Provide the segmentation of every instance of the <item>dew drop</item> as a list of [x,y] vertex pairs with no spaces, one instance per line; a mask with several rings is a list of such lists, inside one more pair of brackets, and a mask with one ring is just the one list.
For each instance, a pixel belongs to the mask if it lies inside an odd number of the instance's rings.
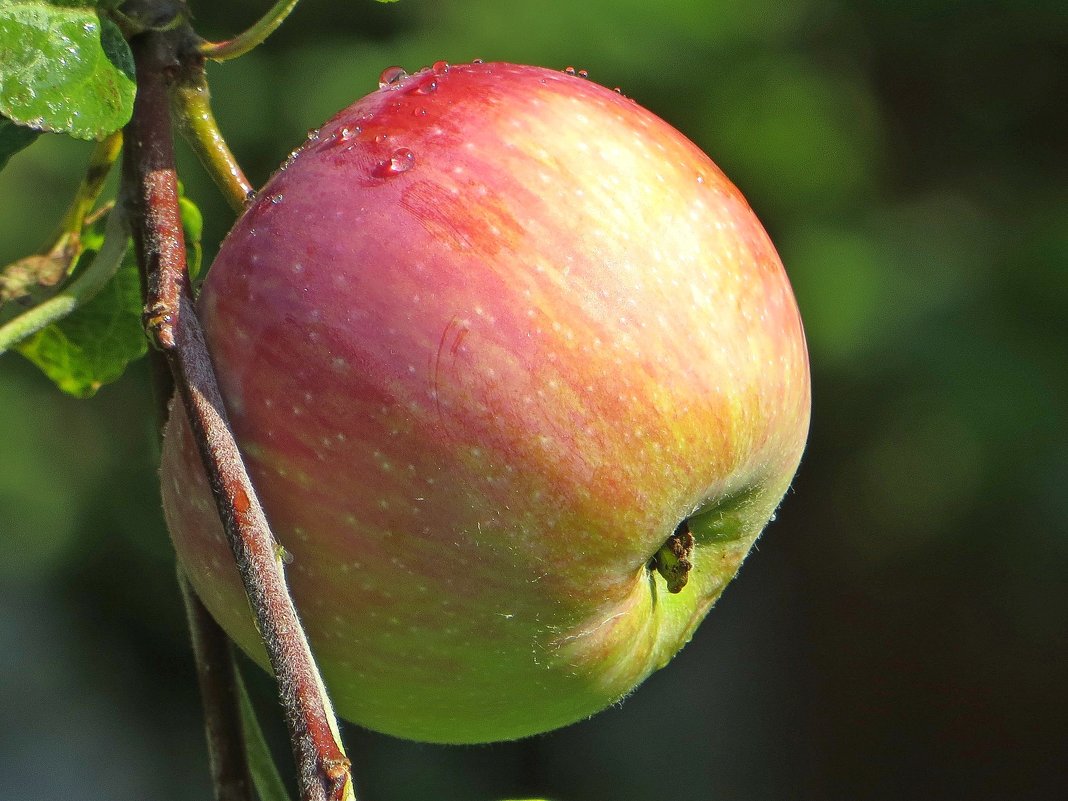
[[450,66],[448,62],[438,60],[432,66],[432,71],[437,75],[443,75],[449,72]]
[[414,110],[414,116],[420,117],[421,116],[425,116],[427,113],[427,109],[419,107]]
[[584,78],[588,78],[589,76],[588,70],[583,69],[578,71],[578,76]]
[[614,91],[618,94],[622,94],[622,92],[621,87],[617,87],[614,87]]
[[429,81],[426,81],[420,84],[416,90],[418,94],[427,95],[437,90],[437,83],[434,79]]
[[[285,160],[281,165],[280,170],[285,170],[295,161],[300,152],[300,149],[295,149],[289,153]],[[251,192],[251,196],[255,197],[255,192]]]
[[269,196],[269,200],[272,205],[280,205],[283,201],[285,197],[281,194],[273,194]]
[[379,163],[374,172],[376,177],[388,178],[409,171],[414,165],[414,153],[408,148],[399,148],[392,153],[389,159]]
[[572,66],[567,66],[564,71],[566,74],[571,75],[576,75],[576,69]]
[[478,58],[474,58],[471,63],[474,65],[479,65],[485,63],[484,59]]
[[379,77],[379,85],[380,89],[388,88],[396,85],[409,75],[401,66],[390,66],[383,70]]
[[381,133],[375,136],[374,142],[379,144],[383,143],[388,139],[388,135],[384,133]]

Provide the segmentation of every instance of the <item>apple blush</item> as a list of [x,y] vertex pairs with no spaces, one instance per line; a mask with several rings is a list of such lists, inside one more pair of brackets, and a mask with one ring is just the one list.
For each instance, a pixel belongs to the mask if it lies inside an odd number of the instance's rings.
[[[293,558],[286,575],[334,704],[352,722],[400,737],[451,744],[516,739],[584,719],[625,696],[683,647],[735,573],[790,486],[807,437],[811,383],[804,334],[788,278],[771,241],[741,194],[701,150],[668,124],[623,95],[570,73],[502,63],[438,64],[411,75],[388,69],[378,89],[323,124],[265,185],[225,239],[197,302],[235,435],[278,541]],[[181,564],[204,604],[235,641],[261,664],[266,658],[183,413],[177,405],[167,427],[162,470],[163,505]]]

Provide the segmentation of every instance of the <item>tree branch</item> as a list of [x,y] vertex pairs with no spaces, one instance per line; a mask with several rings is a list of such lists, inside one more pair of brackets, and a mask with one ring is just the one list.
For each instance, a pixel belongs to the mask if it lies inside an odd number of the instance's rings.
[[96,144],[91,154],[85,175],[78,188],[53,237],[53,243],[50,249],[55,250],[60,244],[64,237],[79,236],[87,216],[95,204],[118,156],[122,145],[122,134],[118,131],[109,135]]
[[235,663],[229,638],[210,615],[192,590],[183,572],[179,569],[178,576],[191,633],[200,690],[204,709],[209,758],[215,791],[215,801],[257,801],[244,746]]
[[302,801],[354,801],[349,761],[343,751],[332,709],[285,583],[281,559],[232,434],[190,292],[178,200],[167,82],[179,70],[175,35],[147,33],[130,41],[135,57],[138,90],[132,119],[126,130],[123,166],[123,186],[145,282],[147,329],[166,358],[195,437],[223,525],[262,635],[276,680],[297,763]]
[[[190,633],[204,717],[205,730],[215,801],[257,801],[246,745],[241,707],[243,701],[235,655],[229,638],[208,612],[193,590],[180,565],[176,574],[183,601]],[[166,359],[160,350],[150,350],[148,356],[156,407],[157,433],[162,438],[174,392],[174,382]]]

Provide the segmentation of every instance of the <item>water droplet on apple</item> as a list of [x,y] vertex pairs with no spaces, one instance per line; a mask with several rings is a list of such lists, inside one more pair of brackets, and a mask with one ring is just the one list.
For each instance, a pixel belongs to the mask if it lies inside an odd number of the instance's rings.
[[414,110],[414,116],[425,116],[427,113],[427,109],[419,107]]
[[379,163],[374,172],[376,177],[388,178],[406,172],[412,168],[415,159],[414,154],[409,148],[399,148],[392,153],[389,159]]
[[576,75],[576,69],[572,66],[567,66],[564,71],[566,74],[571,75]]
[[450,66],[448,62],[439,60],[434,63],[431,69],[437,75],[443,75],[449,72]]
[[395,86],[401,81],[409,75],[401,66],[390,66],[383,70],[379,77],[379,88],[383,89]]
[[381,144],[385,142],[388,138],[388,134],[382,133],[376,135],[375,140],[374,138],[375,143]]
[[578,76],[584,78],[588,78],[589,76],[588,70],[582,69],[577,72]]
[[476,58],[472,60],[471,64],[475,65],[479,65],[485,63],[484,59],[478,58]]
[[280,167],[280,171],[284,171],[286,169],[294,162],[301,151],[302,150],[298,148],[291,151],[288,155],[285,160]]
[[269,200],[272,205],[278,205],[282,203],[285,197],[281,194],[273,194],[269,196]]
[[333,148],[341,148],[345,151],[354,145],[357,138],[362,132],[362,128],[358,125],[353,127],[345,126],[332,133],[326,141],[322,144],[322,149]]
[[416,90],[417,94],[429,94],[437,90],[437,83],[434,79],[429,81],[426,81],[420,84]]

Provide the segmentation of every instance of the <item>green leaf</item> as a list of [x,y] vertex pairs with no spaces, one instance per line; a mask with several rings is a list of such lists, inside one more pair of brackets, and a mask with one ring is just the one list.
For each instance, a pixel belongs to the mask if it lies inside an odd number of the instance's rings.
[[203,217],[195,203],[182,193],[179,198],[179,205],[187,253],[187,268],[191,279],[196,279],[201,269],[202,257],[202,248],[201,241],[203,225]]
[[[111,10],[116,8],[126,0],[38,0],[51,5],[60,7],[83,8],[95,8],[105,10]],[[0,4],[7,4],[9,0],[0,0]],[[13,0],[16,2],[27,2],[27,0]]]
[[133,57],[118,27],[90,5],[44,0],[4,0],[0,5],[0,113],[19,124],[35,129],[69,134],[82,139],[100,138],[122,127],[131,117],[135,90]]
[[245,685],[239,672],[235,670],[235,678],[238,692],[247,761],[254,785],[261,801],[292,801],[278,771],[257,718]]
[[4,168],[12,155],[33,143],[39,134],[39,132],[27,127],[18,124],[0,115],[0,171]]
[[[124,372],[129,363],[143,356],[147,350],[147,341],[141,322],[142,305],[140,279],[132,250],[129,246],[123,263],[108,283],[89,301],[64,318],[47,326],[18,345],[18,350],[36,365],[64,391],[78,397],[90,397],[104,384],[117,380]],[[85,251],[82,260],[95,258],[95,251]]]

